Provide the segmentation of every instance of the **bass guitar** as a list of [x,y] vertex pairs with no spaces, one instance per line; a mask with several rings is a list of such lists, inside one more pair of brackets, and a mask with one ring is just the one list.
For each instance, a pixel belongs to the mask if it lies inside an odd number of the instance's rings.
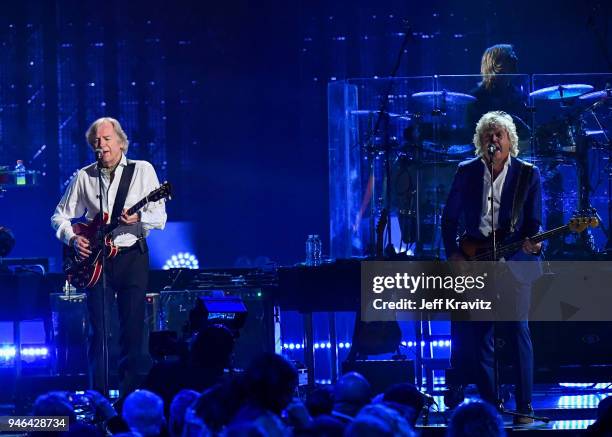
[[[580,233],[589,227],[594,228],[600,224],[594,209],[590,209],[586,214],[576,215],[570,219],[567,224],[554,229],[539,233],[529,238],[532,243],[538,243],[554,236],[570,232]],[[460,238],[459,246],[463,254],[468,261],[493,261],[492,237],[484,239],[476,239],[464,236]],[[496,261],[502,258],[508,257],[512,255],[522,248],[524,240],[509,241],[505,241],[506,235],[502,232],[497,231],[496,239],[502,243],[497,247],[496,254]]]
[[[109,214],[104,211],[103,215],[97,214],[93,221],[86,223],[74,223],[72,227],[75,234],[87,238],[90,243],[91,256],[81,259],[73,247],[64,245],[63,260],[63,270],[70,284],[77,288],[92,288],[99,280],[102,273],[102,258],[103,248],[99,243],[98,235],[99,229],[103,227],[107,259],[114,258],[120,250],[112,242],[112,232],[120,225],[119,217],[116,217],[108,224]],[[148,203],[171,198],[171,183],[165,182],[160,187],[150,193],[127,210],[128,215],[134,214]]]

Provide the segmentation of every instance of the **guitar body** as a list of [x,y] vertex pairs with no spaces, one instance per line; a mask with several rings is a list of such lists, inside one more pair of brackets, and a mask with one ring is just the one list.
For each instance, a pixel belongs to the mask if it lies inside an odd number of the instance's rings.
[[[63,270],[67,276],[68,282],[77,288],[90,288],[96,285],[102,275],[102,249],[98,243],[98,230],[106,224],[104,242],[108,259],[114,258],[120,250],[112,242],[112,232],[119,224],[119,218],[115,217],[109,224],[109,215],[105,212],[102,217],[99,213],[91,223],[76,223],[71,226],[75,233],[88,239],[90,243],[91,255],[85,259],[81,259],[72,247],[64,245],[64,255]],[[126,211],[127,215],[132,215],[145,205],[149,203],[166,199],[170,199],[172,188],[170,183],[165,182],[160,187],[154,190]]]
[[[65,245],[63,253],[63,271],[68,277],[70,284],[77,288],[90,288],[96,285],[101,276],[102,270],[102,260],[101,258],[102,250],[97,243],[99,228],[108,221],[108,214],[105,212],[102,221],[99,214],[91,223],[76,223],[72,225],[73,231],[78,235],[87,238],[90,242],[90,248],[92,253],[88,258],[84,259],[79,258],[77,253],[72,247]],[[109,234],[105,238],[105,244],[107,247],[107,258],[112,258],[116,256],[118,252],[118,248],[113,245]]]

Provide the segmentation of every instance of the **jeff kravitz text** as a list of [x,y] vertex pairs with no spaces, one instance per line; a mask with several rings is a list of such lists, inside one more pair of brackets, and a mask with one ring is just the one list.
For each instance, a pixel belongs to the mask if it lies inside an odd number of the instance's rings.
[[477,299],[469,302],[462,301],[458,301],[454,298],[437,298],[432,300],[422,299],[419,301],[412,299],[404,298],[392,301],[386,301],[379,298],[373,300],[373,308],[377,310],[388,310],[443,311],[468,310],[491,310],[492,302],[481,299]]
[[[371,302],[373,310],[410,311],[486,311],[492,309],[492,301],[465,295],[466,292],[481,292],[485,289],[487,273],[479,275],[428,275],[424,273],[413,275],[406,273],[397,273],[393,275],[381,276],[373,276],[371,289],[374,294],[380,296],[374,298]],[[424,297],[397,297],[401,293],[408,293],[412,295],[421,292],[428,292]],[[447,294],[453,292],[454,297],[437,297],[440,293]],[[385,299],[381,294],[386,291],[391,292],[392,298],[388,292]],[[464,295],[457,299],[456,294]]]

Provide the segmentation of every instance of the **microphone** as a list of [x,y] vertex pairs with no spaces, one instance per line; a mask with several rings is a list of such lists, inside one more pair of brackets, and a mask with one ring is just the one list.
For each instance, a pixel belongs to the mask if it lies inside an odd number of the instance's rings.
[[498,146],[492,143],[490,143],[487,148],[488,153],[490,157],[493,157],[496,151],[500,150]]
[[94,150],[96,157],[97,161],[101,160],[103,153],[103,151],[101,147],[101,141],[102,140],[98,139],[97,144]]

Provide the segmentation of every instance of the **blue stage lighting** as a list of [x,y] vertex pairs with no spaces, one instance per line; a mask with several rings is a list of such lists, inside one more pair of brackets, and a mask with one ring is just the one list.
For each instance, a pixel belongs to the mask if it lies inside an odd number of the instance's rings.
[[180,252],[171,256],[166,262],[163,267],[164,271],[173,268],[199,269],[199,262],[197,258],[192,254],[188,252]]
[[[21,348],[21,354],[24,359],[29,358],[41,359],[45,359],[49,357],[49,349],[45,346],[29,346]],[[16,347],[12,345],[3,345],[0,349],[0,360],[9,361],[14,359],[16,354]]]
[[8,360],[13,359],[16,354],[16,348],[13,346],[4,345],[4,346],[0,348],[0,358],[6,360]]
[[570,430],[585,429],[595,421],[593,420],[560,420],[558,421],[554,421],[553,424],[552,429],[568,429]]

